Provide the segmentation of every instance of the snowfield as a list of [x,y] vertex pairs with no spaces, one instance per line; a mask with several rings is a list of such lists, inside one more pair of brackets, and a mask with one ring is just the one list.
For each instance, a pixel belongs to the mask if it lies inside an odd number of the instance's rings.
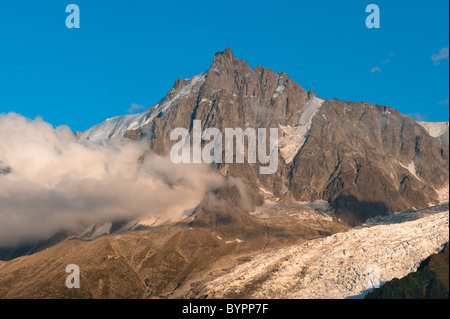
[[94,126],[81,134],[80,139],[83,140],[88,140],[95,143],[101,143],[108,140],[118,138],[122,138],[127,131],[131,130],[135,130],[151,123],[155,117],[166,112],[183,97],[189,94],[195,86],[200,85],[205,81],[206,73],[201,74],[193,77],[189,81],[185,86],[179,89],[177,94],[172,99],[163,101],[137,114],[133,114],[114,117]]
[[416,212],[398,213],[388,217],[372,219],[362,226],[343,233],[336,234],[325,238],[312,240],[300,245],[277,250],[254,257],[252,261],[242,264],[231,270],[229,274],[222,276],[207,284],[204,292],[210,298],[223,298],[229,296],[249,298],[339,299],[346,298],[361,298],[376,286],[396,278],[401,278],[412,272],[416,271],[421,262],[430,255],[439,252],[449,240],[449,221],[448,204]]
[[298,126],[293,127],[289,126],[284,126],[280,125],[280,129],[283,131],[283,136],[279,139],[280,151],[281,156],[284,158],[286,163],[291,163],[294,159],[298,152],[302,147],[306,141],[308,135],[311,128],[312,120],[318,111],[325,100],[315,97],[310,101],[309,101],[299,120]]
[[447,133],[448,135],[449,126],[449,122],[431,122],[417,121],[417,123],[421,125],[428,133],[430,136],[435,137],[439,137]]

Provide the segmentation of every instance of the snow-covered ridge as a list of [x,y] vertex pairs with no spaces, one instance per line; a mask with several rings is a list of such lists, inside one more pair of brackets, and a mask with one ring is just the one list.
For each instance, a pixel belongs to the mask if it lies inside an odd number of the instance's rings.
[[251,261],[236,267],[227,274],[207,284],[204,293],[213,298],[220,298],[246,291],[250,294],[242,297],[257,298],[305,298],[309,299],[324,298],[362,298],[378,282],[382,284],[395,278],[401,278],[416,270],[422,261],[430,255],[438,252],[449,239],[449,221],[448,204],[412,213],[400,213],[388,217],[374,219],[361,227],[320,239],[312,240],[300,245],[280,249],[254,257]]
[[163,114],[169,110],[172,105],[185,96],[189,94],[194,87],[204,82],[206,77],[206,73],[201,74],[193,77],[189,81],[185,86],[179,89],[177,94],[171,99],[162,101],[139,113],[114,117],[94,126],[80,135],[80,139],[84,139],[96,143],[100,143],[106,140],[118,138],[122,138],[127,131],[131,130],[135,130],[152,122],[154,118],[162,113]]
[[417,121],[417,123],[421,125],[428,133],[430,136],[435,137],[439,137],[446,133],[448,134],[449,126],[449,122],[429,122]]

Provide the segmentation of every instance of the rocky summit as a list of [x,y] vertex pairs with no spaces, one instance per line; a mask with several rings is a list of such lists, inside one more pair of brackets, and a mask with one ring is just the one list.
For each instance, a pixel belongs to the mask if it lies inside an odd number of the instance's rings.
[[433,123],[418,122],[390,107],[361,102],[321,99],[313,92],[305,90],[283,72],[277,73],[264,67],[251,68],[246,61],[235,58],[230,48],[215,54],[211,67],[205,72],[188,80],[180,79],[176,81],[171,91],[158,103],[140,114],[117,117],[100,124],[83,133],[81,137],[95,142],[116,138],[149,139],[149,151],[167,155],[175,141],[170,141],[170,133],[175,128],[186,128],[192,130],[194,120],[201,120],[203,128],[217,128],[223,132],[225,128],[279,128],[279,166],[276,174],[264,176],[258,173],[258,165],[246,163],[240,164],[221,164],[216,168],[226,177],[238,177],[245,182],[254,205],[260,205],[266,199],[290,199],[307,202],[321,200],[329,202],[339,215],[351,225],[359,225],[368,218],[406,209],[422,209],[442,202],[441,193],[447,189],[449,172],[448,123],[438,123],[439,128]]

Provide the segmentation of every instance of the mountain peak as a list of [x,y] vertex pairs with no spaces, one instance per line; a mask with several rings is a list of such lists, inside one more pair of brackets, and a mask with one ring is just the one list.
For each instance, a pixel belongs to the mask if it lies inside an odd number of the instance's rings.
[[216,68],[222,69],[223,67],[228,68],[234,68],[239,61],[241,62],[244,60],[240,60],[235,57],[231,49],[227,47],[224,51],[220,51],[215,54],[214,59],[212,65],[213,69],[218,69]]
[[218,59],[226,60],[231,61],[236,60],[236,59],[232,51],[228,46],[225,50],[220,52],[220,51],[215,54],[215,56],[214,61],[216,61]]
[[[235,57],[231,49],[228,47],[223,51],[217,52],[214,57],[213,62],[209,70],[210,75],[214,74],[213,77],[218,76],[220,77],[224,75],[234,74],[234,72],[238,72],[242,74],[250,72],[251,69],[245,60],[239,59]],[[225,85],[222,82],[221,85]]]

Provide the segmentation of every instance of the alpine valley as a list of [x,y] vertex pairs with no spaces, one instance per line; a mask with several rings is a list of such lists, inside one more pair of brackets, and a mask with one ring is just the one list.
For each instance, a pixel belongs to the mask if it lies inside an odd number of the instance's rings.
[[[181,203],[168,214],[154,214],[150,206],[137,216],[104,218],[98,222],[78,228],[60,229],[47,238],[0,247],[0,298],[363,298],[374,289],[374,274],[379,285],[411,275],[431,256],[442,252],[449,240],[449,123],[418,122],[390,107],[361,102],[322,99],[293,81],[285,72],[277,73],[262,66],[252,68],[228,49],[215,54],[210,69],[189,79],[179,79],[158,103],[140,113],[113,117],[83,132],[75,132],[77,143],[94,147],[117,143],[146,145],[142,152],[130,160],[141,166],[157,157],[166,159],[176,141],[169,139],[173,129],[182,127],[192,133],[195,119],[201,121],[201,130],[216,128],[222,132],[227,128],[278,129],[278,168],[274,174],[259,174],[264,163],[215,163],[207,165],[211,175],[217,175],[221,182],[205,188],[201,197],[188,204]],[[70,264],[77,264],[81,271],[81,289],[67,289],[65,267]],[[0,183],[13,183],[15,164],[0,158]],[[439,293],[427,294],[434,297],[448,296],[448,251],[447,247],[447,276],[439,276]],[[183,171],[175,177],[157,173],[173,190],[184,180]],[[421,282],[417,289],[436,285],[436,276],[429,276],[431,282]],[[398,296],[394,291],[375,295]]]

